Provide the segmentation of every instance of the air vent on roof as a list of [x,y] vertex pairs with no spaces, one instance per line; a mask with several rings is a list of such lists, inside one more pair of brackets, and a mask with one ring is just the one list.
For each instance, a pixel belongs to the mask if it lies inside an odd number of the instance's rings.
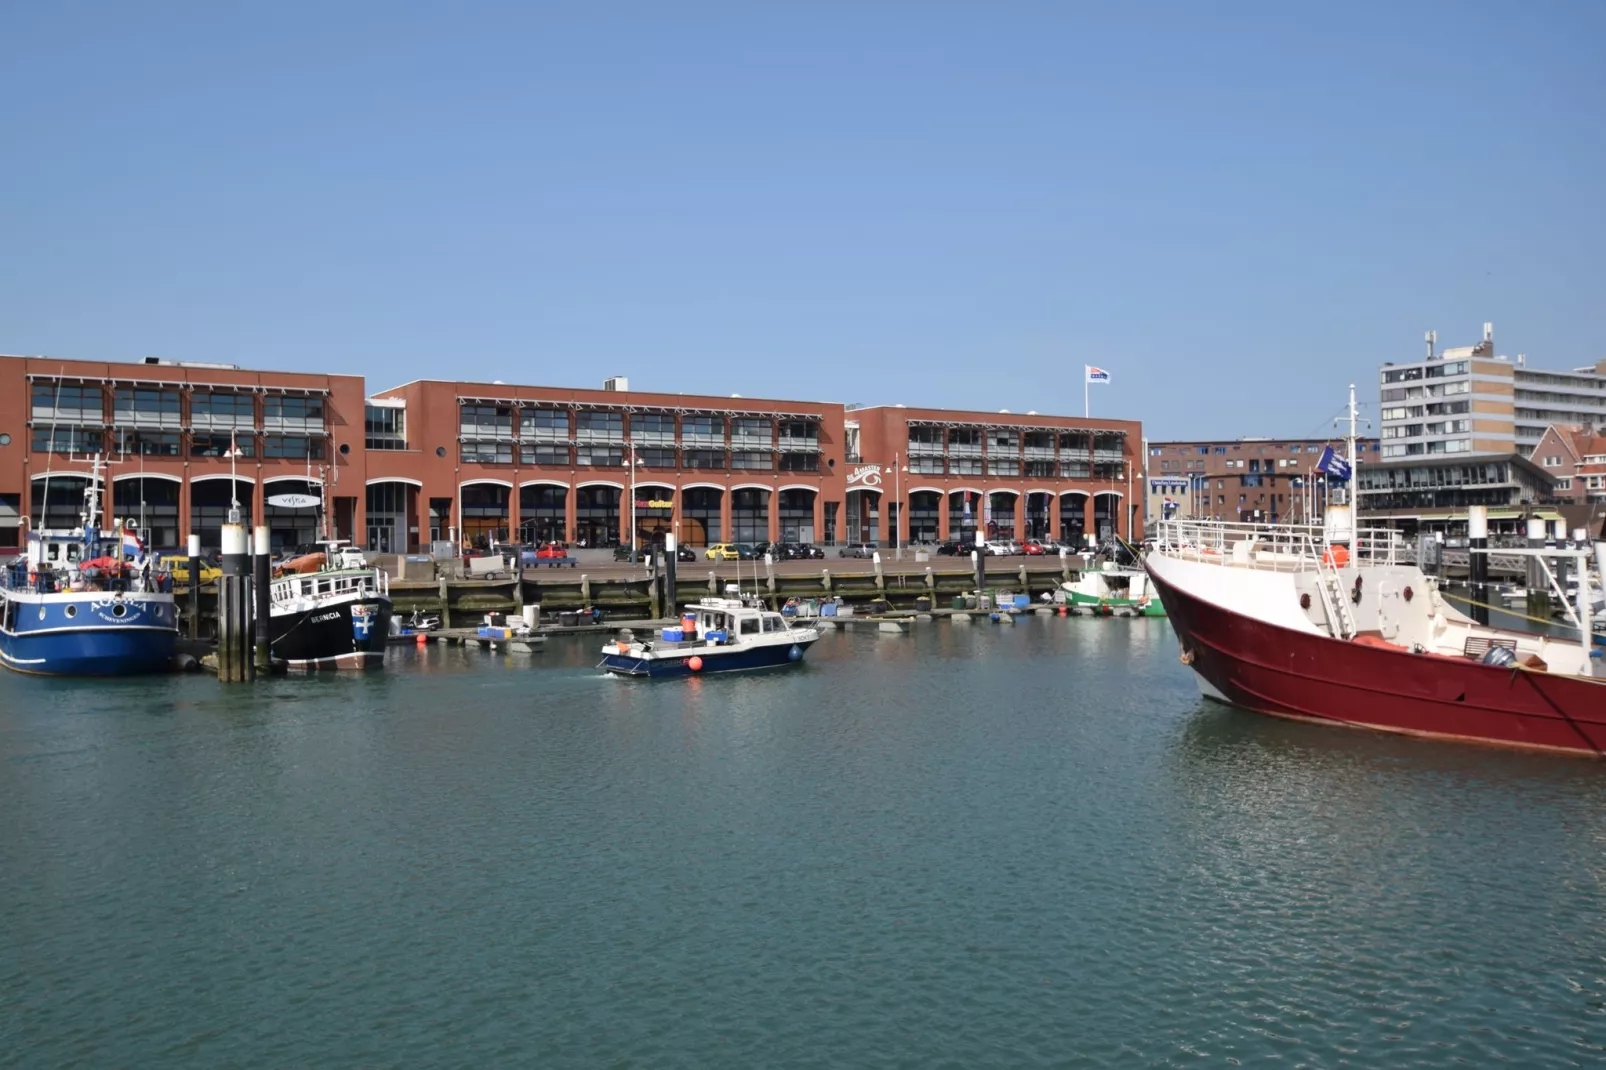
[[620,392],[629,392],[629,385],[628,378],[624,376],[613,376],[604,380],[603,388],[605,391]]

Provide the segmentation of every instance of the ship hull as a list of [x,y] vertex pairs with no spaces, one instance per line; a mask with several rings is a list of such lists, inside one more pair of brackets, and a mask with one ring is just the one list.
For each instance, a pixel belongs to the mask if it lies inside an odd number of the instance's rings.
[[392,608],[390,600],[384,597],[365,597],[319,605],[304,610],[274,614],[270,621],[270,646],[272,659],[291,672],[374,669],[381,667],[387,646]]
[[[720,673],[777,668],[799,663],[815,639],[800,639],[790,644],[780,643],[734,649],[715,647],[701,647],[673,653],[656,651],[650,656],[604,653],[600,667],[606,672],[619,675],[657,678],[683,676],[703,676]],[[701,658],[701,669],[693,669],[690,664],[693,657]]]
[[0,664],[13,671],[35,675],[108,677],[170,671],[176,642],[176,610],[171,596],[146,594],[116,596],[100,593],[36,595],[28,592],[5,591],[0,594]]
[[1331,725],[1364,728],[1418,736],[1603,757],[1606,749],[1606,682],[1572,676],[1491,666],[1470,659],[1413,653],[1403,649],[1348,642],[1271,623],[1217,605],[1168,582],[1151,567],[1151,576],[1182,646],[1182,659],[1194,670],[1206,695],[1255,712]]

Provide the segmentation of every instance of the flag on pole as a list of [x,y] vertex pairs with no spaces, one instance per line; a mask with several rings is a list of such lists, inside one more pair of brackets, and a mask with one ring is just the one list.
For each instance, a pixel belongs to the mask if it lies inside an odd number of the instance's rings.
[[1110,381],[1110,374],[1106,371],[1100,368],[1089,365],[1085,365],[1086,383],[1099,383],[1108,384]]
[[141,556],[144,552],[143,543],[135,532],[125,527],[121,533],[121,539],[123,554],[131,556]]

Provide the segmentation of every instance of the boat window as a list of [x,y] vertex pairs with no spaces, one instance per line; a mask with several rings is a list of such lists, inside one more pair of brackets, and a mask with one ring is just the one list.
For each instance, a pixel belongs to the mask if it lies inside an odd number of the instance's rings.
[[779,617],[774,615],[766,615],[763,619],[763,630],[766,632],[773,632],[782,630],[782,623]]
[[755,618],[748,617],[740,620],[740,634],[755,634],[759,632],[760,628],[760,622]]

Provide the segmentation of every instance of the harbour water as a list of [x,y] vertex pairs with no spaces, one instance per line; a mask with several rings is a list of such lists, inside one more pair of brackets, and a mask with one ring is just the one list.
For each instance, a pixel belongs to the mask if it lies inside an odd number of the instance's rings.
[[1606,768],[1587,762],[1280,723],[1200,701],[1165,620],[1027,620],[1015,628],[930,624],[909,635],[829,633],[796,671],[657,683],[600,677],[594,636],[508,657],[448,647],[393,650],[385,673],[223,686],[207,676],[95,682],[0,677],[0,1058],[5,1066],[1021,1067],[1026,1066],[1600,1066],[1606,1059]]

